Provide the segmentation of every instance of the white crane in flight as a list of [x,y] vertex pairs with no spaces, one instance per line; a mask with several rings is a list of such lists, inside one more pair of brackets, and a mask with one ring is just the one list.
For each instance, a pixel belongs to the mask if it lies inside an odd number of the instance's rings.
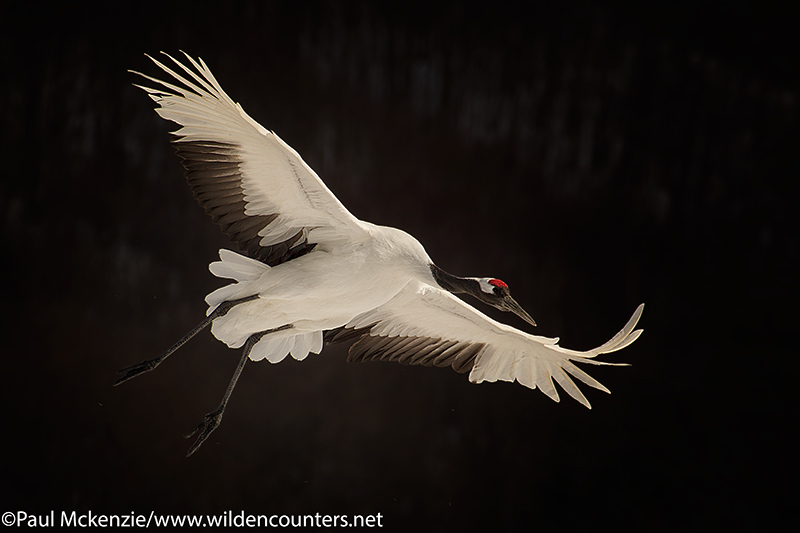
[[516,381],[560,401],[553,380],[586,408],[591,405],[569,376],[597,389],[610,392],[573,363],[614,364],[593,360],[597,355],[620,350],[637,339],[642,330],[633,330],[643,311],[642,303],[621,331],[600,347],[582,352],[559,347],[557,338],[538,337],[495,321],[453,294],[468,294],[503,311],[511,311],[535,327],[535,322],[511,296],[508,286],[497,278],[458,277],[437,268],[417,239],[400,230],[355,219],[296,152],[272,132],[262,127],[225,93],[204,62],[184,55],[193,69],[167,55],[181,73],[150,57],[172,80],[168,82],[135,72],[161,88],[140,87],[158,104],[158,115],[181,126],[173,140],[196,200],[245,254],[220,249],[220,261],[211,263],[209,269],[215,276],[235,281],[207,295],[207,318],[161,356],[124,369],[116,385],[152,369],[210,323],[213,335],[233,349],[245,346],[239,364],[219,407],[208,415],[187,438],[200,433],[187,455],[194,453],[219,424],[234,386],[248,358],[278,363],[290,353],[297,361],[322,350],[324,343],[355,340],[349,350],[348,361],[384,360],[438,367],[452,366],[457,372],[469,372],[470,382]]

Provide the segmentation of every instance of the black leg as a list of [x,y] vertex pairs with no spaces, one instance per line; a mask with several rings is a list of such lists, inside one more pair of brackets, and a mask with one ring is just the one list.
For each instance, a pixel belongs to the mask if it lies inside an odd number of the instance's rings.
[[257,333],[250,336],[245,343],[243,353],[232,378],[229,384],[221,402],[216,410],[207,414],[202,422],[191,432],[184,437],[190,438],[199,432],[199,436],[187,453],[187,457],[191,456],[203,443],[215,429],[219,426],[227,404],[240,375],[246,363],[253,346],[266,334],[284,330],[293,327],[290,325],[286,325],[278,328]]
[[242,299],[223,302],[205,319],[159,357],[144,361],[122,369],[118,372],[126,374],[119,379],[113,384],[116,386],[143,373],[151,371],[157,367],[163,361],[211,323],[215,319],[224,316],[230,309],[236,305],[256,299],[259,295],[253,295]]

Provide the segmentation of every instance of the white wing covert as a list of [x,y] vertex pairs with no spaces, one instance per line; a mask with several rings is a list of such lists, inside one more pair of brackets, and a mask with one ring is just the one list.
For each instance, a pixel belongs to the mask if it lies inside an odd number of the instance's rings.
[[179,74],[152,57],[147,56],[181,86],[135,72],[162,87],[157,89],[141,86],[160,107],[155,110],[161,117],[179,124],[181,128],[173,132],[175,146],[186,170],[186,176],[195,197],[203,208],[248,255],[273,266],[303,254],[316,246],[331,248],[343,243],[357,241],[366,235],[363,224],[349,212],[298,154],[276,135],[261,126],[224,92],[202,59],[197,61],[185,54],[194,71],[165,53],[187,76]]
[[559,347],[558,339],[531,335],[495,321],[446,291],[418,282],[411,282],[386,304],[356,317],[343,327],[327,333],[326,341],[335,342],[359,338],[349,349],[348,361],[386,360],[429,366],[451,366],[460,373],[471,369],[469,379],[473,382],[516,381],[532,389],[538,388],[556,402],[560,400],[553,379],[571,396],[585,406],[591,408],[588,400],[571,379],[570,375],[587,385],[609,393],[607,388],[576,366],[574,362],[602,365],[620,365],[593,360],[597,355],[621,349],[635,341],[643,330],[633,330],[642,313],[644,305],[639,306],[623,329],[608,342],[597,348],[582,352]]

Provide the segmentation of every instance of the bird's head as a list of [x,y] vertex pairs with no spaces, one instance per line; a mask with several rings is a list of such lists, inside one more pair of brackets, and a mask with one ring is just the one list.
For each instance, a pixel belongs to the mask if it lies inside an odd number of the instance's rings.
[[504,282],[495,278],[473,278],[478,284],[479,290],[471,293],[485,303],[503,311],[509,311],[514,313],[531,325],[536,326],[534,319],[511,297],[508,285]]
[[469,277],[465,278],[452,275],[431,263],[430,267],[433,278],[440,287],[455,294],[467,293],[477,298],[483,302],[503,311],[511,311],[530,324],[536,326],[535,320],[511,297],[508,285],[504,282],[495,278],[481,278]]

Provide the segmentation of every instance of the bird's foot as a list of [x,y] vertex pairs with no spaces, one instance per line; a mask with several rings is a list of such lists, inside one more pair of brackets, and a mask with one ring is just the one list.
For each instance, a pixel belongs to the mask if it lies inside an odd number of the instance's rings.
[[139,375],[154,370],[162,361],[164,357],[159,357],[157,358],[144,361],[119,370],[118,373],[124,373],[125,375],[118,379],[113,385],[116,386]]
[[185,456],[187,457],[191,456],[204,442],[215,429],[220,425],[224,411],[224,408],[207,414],[202,422],[191,432],[185,435],[185,438],[190,438],[199,432],[200,433],[197,439]]

